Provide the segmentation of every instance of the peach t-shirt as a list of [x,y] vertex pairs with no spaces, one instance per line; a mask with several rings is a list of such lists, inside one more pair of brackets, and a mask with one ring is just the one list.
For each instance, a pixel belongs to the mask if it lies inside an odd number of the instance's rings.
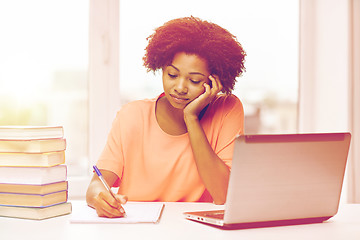
[[[130,201],[212,201],[211,197],[206,190],[199,176],[189,140],[188,133],[176,136],[165,133],[158,125],[155,114],[155,106],[158,98],[136,101],[124,105],[118,113],[114,121],[105,147],[97,163],[98,168],[114,172],[120,178],[113,187],[119,187],[118,194],[128,195]],[[231,168],[231,164],[235,137],[243,132],[244,114],[242,105],[239,99],[233,95],[218,95],[208,107],[200,122],[209,141],[216,154]]]

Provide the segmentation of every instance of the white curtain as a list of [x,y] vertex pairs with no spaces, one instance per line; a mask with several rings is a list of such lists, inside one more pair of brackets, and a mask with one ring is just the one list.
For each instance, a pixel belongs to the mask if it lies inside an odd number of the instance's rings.
[[300,61],[299,72],[300,78],[299,97],[299,132],[333,132],[350,131],[352,135],[352,141],[342,199],[348,202],[360,203],[360,127],[360,81],[359,77],[360,55],[360,40],[359,35],[360,29],[360,0],[300,0]]

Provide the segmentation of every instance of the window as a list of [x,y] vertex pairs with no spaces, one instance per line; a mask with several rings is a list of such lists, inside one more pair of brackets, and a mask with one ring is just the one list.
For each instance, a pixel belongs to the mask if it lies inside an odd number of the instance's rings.
[[192,15],[218,24],[227,29],[238,38],[247,53],[245,65],[247,70],[243,76],[239,78],[233,93],[239,97],[244,104],[245,116],[245,133],[293,133],[297,131],[298,79],[299,11],[298,0],[274,0],[270,1],[264,0],[227,0],[223,1],[213,0],[200,1],[186,0],[171,5],[165,0],[142,1],[138,0],[129,1],[120,0],[120,59],[119,63],[120,75],[120,95],[122,103],[138,99],[155,97],[162,92],[161,78],[160,74],[147,73],[142,64],[142,59],[147,42],[146,38],[152,33],[154,29],[170,19]]
[[43,0],[21,1],[0,1],[0,27],[1,31],[0,58],[0,125],[63,125],[67,141],[66,160],[69,176],[83,176],[88,169],[88,79],[87,75],[88,69],[88,43],[89,1],[55,0],[51,1]]
[[[234,92],[242,101],[245,109],[246,121],[245,132],[250,133],[287,132],[296,132],[296,127],[298,96],[298,0],[219,0],[180,1],[175,5],[163,0],[144,1],[138,0],[71,1],[69,0],[0,1],[0,27],[1,31],[0,56],[0,125],[63,125],[68,143],[66,158],[70,178],[89,175],[89,164],[95,162],[105,143],[107,132],[119,106],[117,99],[120,95],[121,103],[144,98],[153,98],[162,92],[161,76],[157,74],[147,73],[142,64],[142,59],[147,42],[146,38],[151,34],[154,28],[173,18],[193,15],[218,24],[227,29],[236,36],[248,54],[246,61],[247,72],[239,79]],[[89,180],[85,180],[76,188],[73,182],[68,186],[74,189],[69,194],[83,195]],[[120,40],[116,39],[119,30]]]

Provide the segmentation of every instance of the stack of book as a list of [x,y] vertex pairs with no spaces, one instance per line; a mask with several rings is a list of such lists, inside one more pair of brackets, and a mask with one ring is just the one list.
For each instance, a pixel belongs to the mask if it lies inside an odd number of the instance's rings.
[[10,126],[8,127],[0,126],[0,216],[40,220],[71,213],[71,204],[68,200],[67,166],[65,164],[65,156],[66,142],[64,135],[63,127],[59,126],[53,127],[18,127]]

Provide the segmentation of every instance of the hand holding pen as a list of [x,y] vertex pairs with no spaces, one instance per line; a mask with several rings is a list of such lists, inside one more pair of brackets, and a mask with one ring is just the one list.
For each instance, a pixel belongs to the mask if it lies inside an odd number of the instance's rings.
[[106,191],[102,191],[97,195],[93,206],[96,210],[98,215],[102,217],[108,217],[112,218],[117,217],[124,217],[126,214],[121,204],[125,204],[127,200],[128,199],[124,196],[114,194],[104,178],[102,174],[98,168],[94,165],[93,167],[103,187],[105,187]]

